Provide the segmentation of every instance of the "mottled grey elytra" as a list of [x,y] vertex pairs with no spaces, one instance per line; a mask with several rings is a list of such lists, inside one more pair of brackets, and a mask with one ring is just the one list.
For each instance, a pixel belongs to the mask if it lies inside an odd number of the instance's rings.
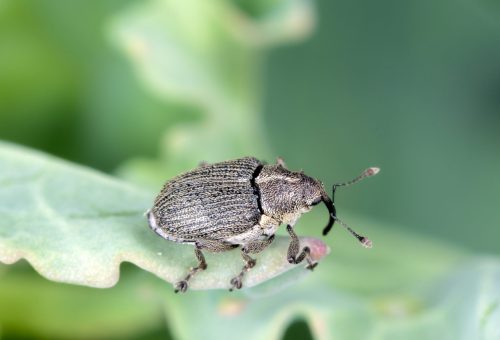
[[191,268],[185,278],[176,284],[175,292],[186,292],[189,280],[198,272],[206,269],[207,265],[202,250],[221,252],[241,247],[241,255],[245,263],[240,273],[230,280],[230,290],[242,288],[242,278],[257,262],[248,255],[259,253],[273,242],[275,232],[281,224],[286,224],[291,241],[287,254],[287,260],[296,265],[306,259],[307,268],[311,270],[317,265],[310,256],[310,249],[306,247],[300,249],[299,240],[293,228],[297,220],[302,214],[311,210],[314,205],[324,202],[329,212],[329,221],[322,234],[326,235],[336,220],[345,227],[366,247],[371,247],[371,241],[358,234],[337,218],[333,199],[337,187],[350,185],[364,178],[378,173],[378,168],[369,168],[360,175],[351,181],[334,185],[331,200],[325,191],[321,182],[300,172],[289,171],[281,158],[276,164],[267,165],[252,156],[213,164],[202,164],[197,168],[176,177],[167,182],[155,200],[153,207],[146,213],[150,228],[158,235],[170,241],[194,245],[195,255],[198,260],[198,267]]

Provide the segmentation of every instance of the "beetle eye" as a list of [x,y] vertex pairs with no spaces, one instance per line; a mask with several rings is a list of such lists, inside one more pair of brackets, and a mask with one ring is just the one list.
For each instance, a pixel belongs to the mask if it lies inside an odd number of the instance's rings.
[[317,197],[319,198],[314,199],[311,204],[311,206],[314,206],[320,203],[321,201],[322,203],[322,201],[321,197]]

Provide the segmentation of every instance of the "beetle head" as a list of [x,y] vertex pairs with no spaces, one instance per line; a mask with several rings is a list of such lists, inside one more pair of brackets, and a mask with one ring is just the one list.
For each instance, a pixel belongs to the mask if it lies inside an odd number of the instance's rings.
[[299,184],[297,188],[298,194],[296,198],[300,206],[309,211],[313,206],[317,205],[323,201],[324,197],[324,191],[322,183],[319,181],[300,172],[300,179]]
[[350,181],[334,185],[331,199],[327,194],[321,182],[300,172],[289,171],[282,164],[278,163],[277,165],[264,166],[256,181],[259,186],[260,195],[262,199],[261,203],[264,213],[285,223],[293,225],[299,216],[303,213],[310,211],[312,207],[322,202],[326,205],[329,213],[329,220],[327,225],[322,232],[325,236],[332,228],[336,221],[344,227],[366,247],[371,247],[371,241],[357,233],[344,223],[337,217],[334,202],[335,191],[338,187],[351,185],[367,177],[377,174],[379,170],[378,168],[368,168],[362,174]]

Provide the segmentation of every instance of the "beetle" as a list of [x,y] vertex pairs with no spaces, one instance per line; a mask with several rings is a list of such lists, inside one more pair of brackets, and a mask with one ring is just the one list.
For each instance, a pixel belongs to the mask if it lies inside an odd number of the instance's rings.
[[287,254],[288,263],[298,264],[305,260],[307,264],[306,268],[312,270],[318,264],[310,257],[310,250],[307,246],[300,249],[299,240],[294,230],[294,226],[300,216],[322,201],[329,211],[329,221],[322,234],[326,236],[336,221],[342,225],[366,247],[371,247],[372,243],[365,237],[358,234],[337,217],[334,201],[335,192],[338,187],[352,184],[377,173],[380,169],[375,167],[366,169],[362,174],[350,181],[333,185],[333,191],[331,200],[321,182],[300,172],[288,170],[283,160],[279,158],[275,164],[266,164],[253,157],[247,157],[211,164],[203,163],[197,168],[175,177],[166,183],[156,198],[153,206],[146,214],[150,228],[157,234],[167,240],[194,245],[194,252],[199,264],[188,271],[187,277],[175,284],[175,292],[185,292],[188,288],[189,280],[199,272],[205,270],[207,266],[202,250],[213,252],[224,252],[241,246],[241,255],[245,263],[240,273],[230,280],[230,290],[242,288],[242,278],[257,262],[248,254],[257,254],[271,244],[280,225],[285,224],[291,239]]

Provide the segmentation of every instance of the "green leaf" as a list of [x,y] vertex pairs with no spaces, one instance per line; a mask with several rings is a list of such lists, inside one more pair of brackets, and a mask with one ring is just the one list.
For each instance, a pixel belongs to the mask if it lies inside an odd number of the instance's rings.
[[[143,213],[151,206],[154,194],[137,188],[86,168],[76,166],[17,146],[0,143],[0,261],[9,264],[24,258],[42,275],[51,280],[95,287],[111,287],[118,281],[120,262],[130,262],[150,272],[169,282],[176,282],[184,276],[188,268],[196,264],[193,247],[164,240],[150,231]],[[230,279],[241,270],[243,263],[237,250],[220,254],[207,254],[208,270],[196,276],[189,285],[194,289],[228,288]],[[268,250],[258,257],[258,262],[263,264],[245,276],[244,285],[251,287],[295,267],[288,263],[285,256],[289,238],[279,238]],[[302,239],[302,243],[318,250],[315,254],[318,259],[327,254],[327,248],[317,239]]]

